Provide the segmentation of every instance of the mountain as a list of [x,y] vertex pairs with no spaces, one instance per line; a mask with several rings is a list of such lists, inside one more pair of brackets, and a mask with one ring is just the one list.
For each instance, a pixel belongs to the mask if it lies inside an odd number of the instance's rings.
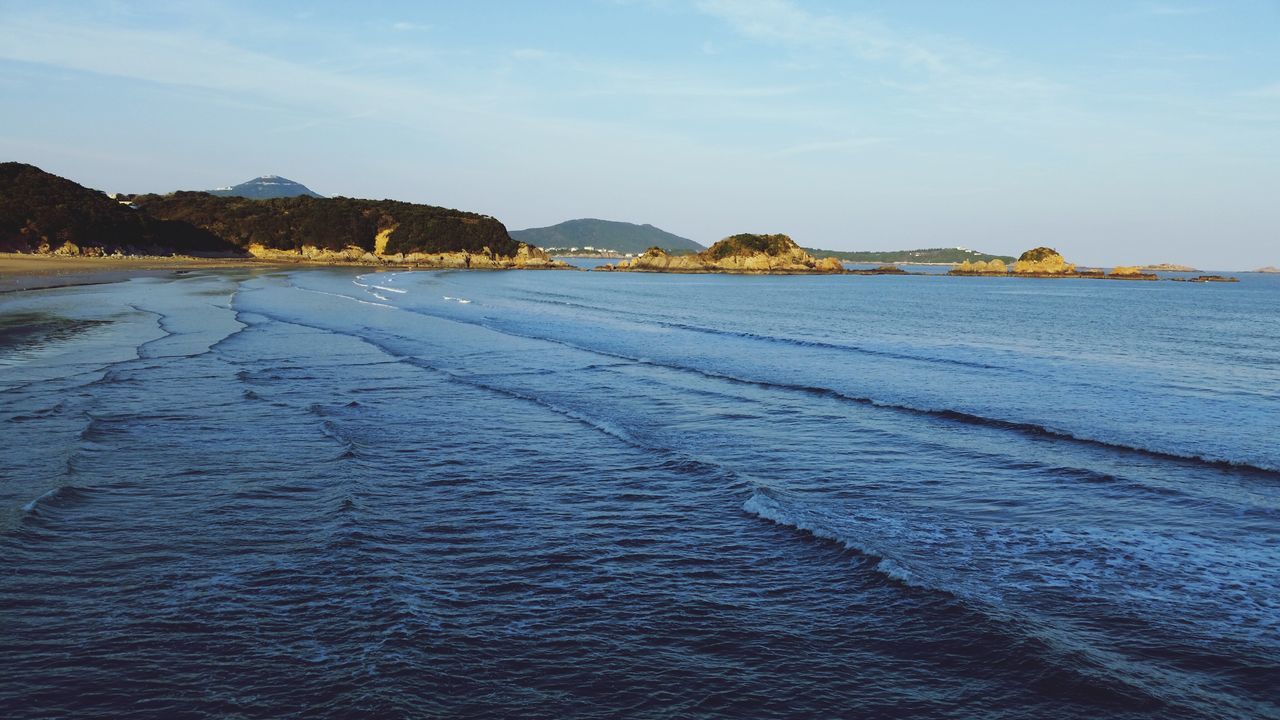
[[297,182],[275,175],[265,175],[231,187],[220,188],[208,192],[212,195],[226,197],[240,197],[254,199],[265,199],[304,196],[319,198],[324,197]]
[[551,252],[566,251],[577,248],[579,252],[612,251],[623,254],[632,253],[641,253],[652,247],[658,247],[671,252],[699,252],[705,248],[693,241],[662,230],[651,225],[593,219],[575,219],[547,227],[512,231],[511,236],[517,240],[541,247]]
[[805,248],[805,250],[815,255],[836,257],[846,262],[861,263],[936,263],[940,264],[959,263],[965,261],[982,261],[999,260],[1010,263],[1016,259],[1011,256],[992,255],[958,247],[889,251],[834,251]]
[[27,164],[7,162],[0,164],[0,250],[6,251],[96,255],[111,254],[237,254],[237,247],[213,234],[184,223],[169,222],[139,211],[132,205]]

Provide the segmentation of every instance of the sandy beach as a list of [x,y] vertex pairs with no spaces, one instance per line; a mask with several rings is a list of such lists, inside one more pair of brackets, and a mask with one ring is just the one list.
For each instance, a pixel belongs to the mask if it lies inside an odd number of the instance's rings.
[[0,293],[77,285],[117,282],[141,275],[158,275],[174,271],[242,267],[255,261],[232,258],[204,258],[177,256],[90,257],[0,253]]

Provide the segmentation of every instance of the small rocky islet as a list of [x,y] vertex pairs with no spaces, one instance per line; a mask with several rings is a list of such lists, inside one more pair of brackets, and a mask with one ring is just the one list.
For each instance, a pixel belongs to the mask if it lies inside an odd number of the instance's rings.
[[652,247],[637,257],[614,264],[597,267],[596,271],[611,272],[708,273],[753,274],[840,274],[845,272],[843,265],[837,258],[816,258],[801,248],[786,234],[743,234],[730,236],[695,254],[673,255],[658,247]]
[[[1000,260],[971,262],[965,261],[953,267],[947,274],[954,276],[1020,277],[1027,278],[1074,278],[1143,281],[1158,281],[1160,277],[1149,270],[1176,267],[1179,273],[1184,266],[1165,265],[1149,266],[1115,266],[1109,273],[1102,269],[1088,268],[1078,268],[1076,264],[1068,262],[1056,249],[1041,246],[1024,252],[1011,267]],[[1168,280],[1190,282],[1237,282],[1238,278],[1216,275],[1202,275],[1194,278],[1175,277]]]

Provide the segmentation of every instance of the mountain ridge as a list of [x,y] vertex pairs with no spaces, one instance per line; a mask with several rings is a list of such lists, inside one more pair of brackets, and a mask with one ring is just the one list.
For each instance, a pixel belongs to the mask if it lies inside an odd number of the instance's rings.
[[660,247],[665,250],[679,252],[699,252],[706,249],[697,242],[666,231],[649,224],[640,224],[591,218],[579,218],[544,227],[511,231],[510,235],[517,240],[553,251],[569,251],[604,252],[611,251],[621,254],[639,254],[651,247]]
[[846,262],[861,263],[890,263],[953,264],[965,261],[981,261],[1000,260],[1007,263],[1012,263],[1017,259],[1011,256],[988,254],[961,247],[941,248],[928,248],[909,250],[877,251],[837,251],[805,247],[806,251],[816,256],[831,256]]
[[84,256],[125,255],[213,254],[245,257],[269,254],[276,258],[352,260],[384,262],[459,263],[466,267],[553,267],[543,252],[512,239],[503,224],[489,215],[402,201],[302,196],[258,199],[185,191],[163,195],[111,196],[25,163],[0,163],[0,251]]

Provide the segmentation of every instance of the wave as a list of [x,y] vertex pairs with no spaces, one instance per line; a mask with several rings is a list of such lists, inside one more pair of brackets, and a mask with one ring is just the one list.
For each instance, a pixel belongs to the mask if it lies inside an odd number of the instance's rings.
[[292,285],[294,289],[310,293],[340,298],[350,300],[361,304],[391,309],[398,309],[396,306],[384,303],[367,301],[352,296],[301,287],[302,286]]
[[740,384],[791,391],[940,420],[1014,432],[1032,437],[1047,438],[1122,452],[1128,452],[1158,459],[1192,463],[1221,470],[1238,471],[1280,479],[1280,468],[1232,458],[1221,458],[1189,453],[1180,453],[1075,434],[1071,432],[1034,423],[995,418],[958,410],[921,407],[902,403],[895,403],[864,396],[857,396],[826,387],[750,379],[683,366],[661,363],[646,359],[634,358],[635,362],[686,372],[692,372],[705,377]]
[[63,485],[49,490],[25,504],[21,508],[23,513],[30,515],[38,515],[44,511],[57,509],[82,499],[88,494],[86,489],[72,485]]
[[[743,504],[742,509],[748,513],[779,525],[791,527],[819,538],[839,543],[846,548],[868,557],[876,562],[877,566],[887,560],[883,551],[861,539],[850,538],[826,527],[821,523],[815,521],[802,512],[796,512],[794,508],[787,508],[772,492],[758,487]],[[894,578],[912,585],[918,584],[913,575],[897,563],[892,563],[896,571]],[[943,589],[926,585],[920,585],[927,588]]]
[[978,369],[1017,373],[1024,372],[1018,368],[964,360],[881,350],[847,344],[723,329],[657,319],[579,303],[525,298],[530,302],[581,309],[617,316],[634,318],[641,323],[705,334],[766,342],[806,348],[826,349],[901,360],[968,367]]
[[1162,460],[1189,463],[1225,471],[1249,473],[1280,480],[1280,465],[1271,465],[1230,457],[1217,457],[1206,454],[1184,453],[1084,435],[1036,423],[985,416],[961,410],[923,407],[851,394],[828,387],[746,378],[679,364],[659,361],[650,358],[586,346],[566,340],[518,332],[480,320],[468,320],[430,313],[416,308],[406,308],[409,312],[440,320],[475,326],[510,336],[547,342],[597,355],[678,372],[693,374],[709,379],[763,388],[785,390],[945,421],[985,427],[1040,438],[1047,438],[1115,451],[1131,453]]
[[[999,630],[1044,646],[1052,663],[1100,681],[1112,677],[1155,699],[1219,715],[1221,666],[1212,659],[1224,656],[1280,657],[1280,604],[1274,592],[1280,564],[1262,552],[1240,558],[1238,545],[1190,535],[1129,528],[1109,529],[1080,527],[1068,522],[1042,527],[970,523],[963,517],[941,516],[906,507],[795,501],[770,488],[756,488],[741,508],[750,515],[837,544],[862,556],[868,569],[890,582],[951,598],[988,619]],[[1156,649],[1132,651],[1134,643]],[[1183,662],[1174,658],[1200,658],[1203,662]],[[1246,595],[1238,591],[1243,585],[1256,590]]]

